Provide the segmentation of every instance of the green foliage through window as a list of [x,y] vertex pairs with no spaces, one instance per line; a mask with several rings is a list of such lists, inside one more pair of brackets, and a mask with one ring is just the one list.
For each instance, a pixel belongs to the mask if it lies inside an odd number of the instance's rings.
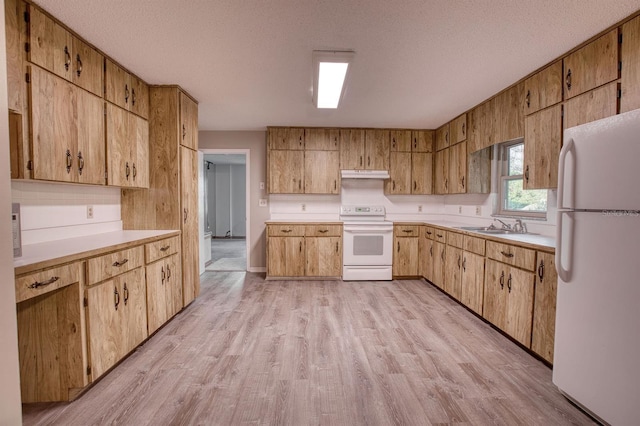
[[499,213],[504,214],[508,214],[536,216],[544,216],[547,209],[547,190],[523,190],[524,149],[524,142],[517,142],[515,143],[505,144],[501,146],[502,153],[501,157],[502,161],[501,184],[500,192],[501,204]]

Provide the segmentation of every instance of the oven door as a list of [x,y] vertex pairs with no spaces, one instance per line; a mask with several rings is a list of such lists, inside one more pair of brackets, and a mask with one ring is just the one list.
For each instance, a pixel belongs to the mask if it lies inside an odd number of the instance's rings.
[[345,223],[343,229],[343,262],[344,266],[388,266],[392,265],[393,230],[393,224],[351,224]]

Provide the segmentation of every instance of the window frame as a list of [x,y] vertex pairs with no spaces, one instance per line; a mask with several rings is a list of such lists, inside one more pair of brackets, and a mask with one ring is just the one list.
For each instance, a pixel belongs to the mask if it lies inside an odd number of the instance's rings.
[[[496,215],[500,216],[515,217],[519,217],[531,219],[546,220],[548,208],[547,202],[547,210],[543,211],[511,210],[505,208],[506,193],[505,189],[507,181],[522,180],[524,184],[524,174],[514,175],[509,175],[509,150],[514,146],[522,144],[524,147],[524,139],[520,138],[512,141],[499,144],[498,147],[499,152],[498,157],[499,166],[498,181],[498,203]],[[523,153],[524,156],[524,148]]]

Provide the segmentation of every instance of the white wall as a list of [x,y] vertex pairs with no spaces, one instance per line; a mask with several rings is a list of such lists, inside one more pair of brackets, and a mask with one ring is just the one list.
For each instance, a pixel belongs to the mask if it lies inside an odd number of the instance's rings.
[[[2,278],[0,288],[0,334],[2,341],[0,348],[0,376],[2,384],[0,386],[0,425],[18,425],[22,424],[17,334],[17,325],[15,295],[12,238],[10,217],[11,209],[11,190],[8,170],[10,170],[8,133],[8,120],[6,60],[6,49],[0,49],[0,171],[0,217],[6,217],[5,221],[0,221],[0,249],[0,274]],[[5,46],[5,25],[4,8],[0,8],[0,46]]]
[[246,165],[230,165],[230,203],[231,237],[246,237],[246,196],[245,192],[246,184]]
[[215,228],[213,228],[213,235],[216,237],[225,237],[231,230],[230,202],[231,196],[230,190],[231,188],[230,184],[231,180],[230,171],[230,166],[218,164],[215,167],[214,179],[215,193],[215,198],[209,200],[209,205],[214,207],[214,211],[209,211],[215,215]]
[[[205,210],[204,193],[205,189],[204,180],[204,175],[207,170],[203,167],[204,163],[204,157],[202,152],[198,152],[198,203],[199,217],[203,219]],[[210,253],[210,247],[207,248],[206,242],[204,238],[205,224],[203,220],[198,220],[199,228],[199,273],[202,274],[205,272],[205,266],[207,259],[207,249]]]

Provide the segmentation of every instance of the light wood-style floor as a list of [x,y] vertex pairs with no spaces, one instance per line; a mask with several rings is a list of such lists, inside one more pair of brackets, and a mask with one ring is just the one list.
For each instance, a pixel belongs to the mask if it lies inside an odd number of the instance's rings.
[[562,397],[551,381],[551,370],[425,281],[361,282],[323,281],[266,281],[258,274],[239,272],[208,272],[203,276],[201,296],[116,368],[76,401],[62,404],[37,404],[24,406],[24,424],[94,425],[99,424],[148,425],[402,425],[457,424],[539,425],[592,424],[592,420]]

